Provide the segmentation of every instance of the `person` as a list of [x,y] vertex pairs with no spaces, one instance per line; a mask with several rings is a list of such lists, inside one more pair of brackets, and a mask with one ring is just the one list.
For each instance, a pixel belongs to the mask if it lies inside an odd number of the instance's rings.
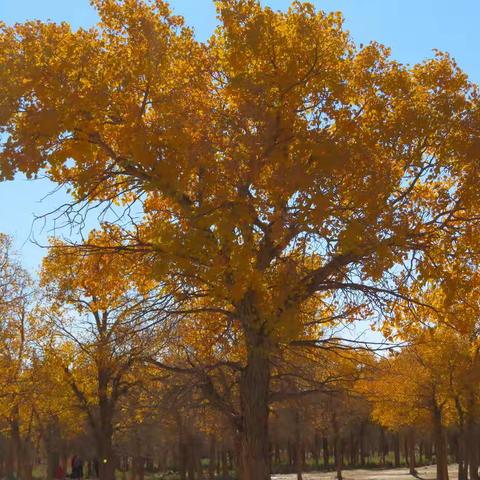
[[74,479],[82,479],[83,477],[83,462],[81,458],[77,455],[73,456],[71,464],[72,470],[71,478]]
[[56,468],[54,474],[54,476],[55,480],[64,480],[65,478],[65,472],[61,464],[59,463]]
[[76,478],[75,475],[75,465],[77,457],[78,456],[74,455],[73,456],[71,460],[71,473],[70,478]]

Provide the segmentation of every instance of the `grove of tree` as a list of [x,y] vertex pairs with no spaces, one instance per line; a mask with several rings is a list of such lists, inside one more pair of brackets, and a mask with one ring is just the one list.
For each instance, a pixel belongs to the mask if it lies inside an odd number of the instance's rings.
[[[341,15],[316,10],[311,4],[297,1],[285,12],[262,6],[258,0],[216,0],[218,27],[206,43],[197,40],[193,31],[160,0],[92,0],[101,20],[95,28],[74,30],[67,24],[33,21],[11,26],[0,24],[0,179],[44,176],[70,192],[72,201],[55,212],[82,235],[52,237],[37,282],[23,270],[7,236],[0,237],[0,384],[4,474],[28,479],[39,455],[47,459],[47,477],[52,478],[56,465],[78,450],[98,466],[100,480],[114,480],[117,469],[141,480],[146,472],[174,467],[181,478],[268,480],[273,470],[288,469],[298,475],[312,467],[334,468],[339,480],[345,465],[408,464],[413,475],[417,463],[435,461],[439,480],[448,480],[448,462],[459,462],[459,480],[479,479],[479,245],[480,101],[477,87],[445,52],[414,66],[400,65],[380,43],[357,46],[344,28]],[[351,335],[366,321],[383,336],[378,342]],[[100,212],[95,230],[84,232],[96,212]]]

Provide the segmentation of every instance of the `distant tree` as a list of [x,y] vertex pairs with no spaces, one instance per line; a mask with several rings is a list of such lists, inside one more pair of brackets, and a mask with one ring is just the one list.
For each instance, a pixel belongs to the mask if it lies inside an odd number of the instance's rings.
[[[112,441],[115,430],[115,420],[122,397],[142,382],[141,369],[146,357],[154,352],[156,347],[152,340],[152,327],[162,328],[168,315],[164,310],[169,298],[162,295],[155,282],[137,282],[135,257],[112,256],[101,249],[98,254],[88,255],[83,251],[54,240],[50,251],[43,263],[41,282],[51,306],[49,313],[51,325],[60,340],[53,352],[63,369],[64,377],[77,401],[77,407],[85,414],[95,439],[101,480],[113,480],[116,462]],[[110,246],[111,236],[101,229],[90,234],[90,241],[106,249]]]
[[31,478],[34,460],[33,455],[33,442],[34,432],[32,420],[33,414],[31,397],[34,386],[30,364],[36,341],[41,333],[38,320],[35,315],[35,287],[28,273],[21,265],[12,247],[12,238],[0,233],[0,399],[0,418],[7,423],[8,444],[4,462],[6,475],[14,475],[27,479]]

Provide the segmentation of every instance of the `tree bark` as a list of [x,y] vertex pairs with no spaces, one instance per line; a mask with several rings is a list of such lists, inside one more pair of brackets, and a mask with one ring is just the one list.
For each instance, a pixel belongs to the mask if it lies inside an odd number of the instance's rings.
[[394,466],[399,468],[400,464],[400,441],[399,434],[395,432],[394,437]]
[[209,480],[214,480],[215,478],[215,473],[216,451],[216,439],[214,434],[210,434],[209,439],[209,455],[208,476]]
[[304,462],[303,453],[302,439],[301,428],[300,415],[297,408],[295,412],[295,451],[294,455],[295,461],[295,472],[297,476],[297,480],[302,480],[303,460]]
[[442,423],[442,416],[441,407],[434,405],[433,414],[434,433],[435,441],[436,463],[437,480],[448,480],[448,468],[447,447],[445,433]]
[[460,400],[457,395],[455,398],[455,403],[459,422],[458,426],[459,430],[457,442],[457,452],[458,474],[458,480],[467,480],[468,476],[467,449],[466,433],[465,424],[465,415]]
[[241,459],[240,480],[270,480],[269,462],[268,410],[270,378],[270,363],[267,339],[260,334],[250,331],[246,331],[247,359],[247,364],[242,373],[240,383],[241,412],[242,416],[240,433],[241,441]]
[[223,449],[222,452],[221,456],[222,476],[223,478],[227,479],[229,475],[228,463],[227,458],[227,454],[225,449]]
[[342,480],[343,456],[342,442],[340,436],[336,415],[334,414],[332,419],[332,423],[334,434],[334,459],[335,463],[336,475],[337,480]]
[[477,428],[476,423],[473,416],[469,416],[467,427],[468,450],[469,476],[470,480],[479,480],[478,470],[479,466],[479,458],[477,440]]
[[407,442],[408,457],[409,471],[410,474],[416,476],[417,474],[416,470],[415,451],[415,437],[414,430],[410,429],[408,433]]
[[385,430],[381,427],[380,428],[380,447],[379,445],[380,452],[381,464],[384,468],[386,463],[386,458],[385,454],[386,448]]
[[362,467],[365,466],[365,437],[365,424],[363,421],[360,427],[359,437],[360,462],[360,463]]
[[99,434],[98,446],[99,460],[99,480],[115,480],[115,459],[113,453],[112,437],[113,431],[113,427],[108,428],[105,424],[103,429]]
[[187,462],[187,455],[185,437],[182,418],[180,416],[177,412],[176,419],[178,435],[178,467],[180,478],[180,480],[186,480]]

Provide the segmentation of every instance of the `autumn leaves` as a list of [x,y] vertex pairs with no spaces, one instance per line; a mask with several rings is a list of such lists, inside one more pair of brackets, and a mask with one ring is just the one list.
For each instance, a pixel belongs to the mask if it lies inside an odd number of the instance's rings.
[[[78,265],[83,272],[71,278],[68,288],[79,289],[102,310],[104,300],[155,289],[169,301],[168,313],[176,316],[183,341],[199,356],[183,358],[209,374],[208,365],[224,361],[238,377],[238,405],[233,423],[238,435],[241,479],[262,480],[269,477],[268,446],[269,392],[274,358],[296,340],[322,338],[326,326],[312,328],[312,315],[335,319],[347,307],[380,308],[387,317],[396,301],[413,306],[425,285],[438,282],[440,266],[477,248],[472,231],[477,231],[478,102],[476,89],[446,54],[410,68],[389,59],[388,49],[376,44],[357,49],[343,29],[340,15],[316,11],[311,5],[297,2],[286,12],[275,12],[253,0],[217,1],[219,26],[207,44],[199,43],[178,17],[172,17],[165,2],[99,0],[95,3],[102,21],[95,30],[73,32],[65,25],[34,23],[3,28],[0,38],[1,132],[0,170],[4,179],[19,171],[31,176],[41,172],[60,184],[67,184],[79,203],[107,202],[126,212],[121,221],[91,235],[86,245],[77,245],[73,255],[86,255]],[[74,265],[67,253],[57,256],[57,243],[46,261],[49,280],[64,286],[64,276]],[[187,334],[197,321],[209,338]],[[140,217],[128,216],[132,209],[142,212]],[[89,292],[90,284],[102,292]]]

